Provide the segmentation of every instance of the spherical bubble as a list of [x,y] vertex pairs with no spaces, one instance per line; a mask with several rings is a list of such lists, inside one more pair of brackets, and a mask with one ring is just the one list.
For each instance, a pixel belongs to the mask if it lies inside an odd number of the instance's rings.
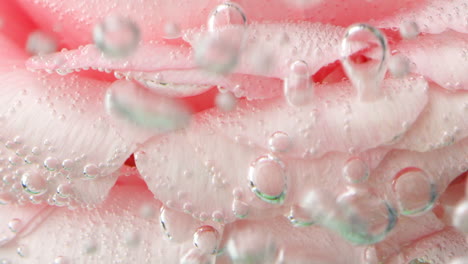
[[271,135],[268,141],[269,149],[273,152],[287,152],[292,146],[292,140],[288,134],[284,132],[280,131],[277,131]]
[[287,185],[286,182],[286,175],[284,170],[285,166],[280,159],[270,156],[261,156],[252,163],[249,169],[249,180],[251,189],[259,199],[268,203],[275,204],[282,204],[285,198]]
[[391,207],[389,203],[372,194],[369,190],[362,189],[350,188],[349,190],[338,197],[337,201],[339,208],[338,214],[325,224],[328,228],[336,231],[348,240],[356,244],[365,245],[374,244],[383,240],[391,230],[395,227],[397,219],[396,211]]
[[26,42],[26,49],[29,54],[35,55],[39,55],[52,53],[56,51],[57,49],[57,43],[52,37],[45,33],[40,31],[34,31],[28,35],[28,38]]
[[367,180],[369,176],[369,169],[366,163],[359,158],[355,157],[352,158],[348,160],[343,168],[343,175],[348,182],[354,184],[363,182]]
[[308,65],[305,61],[299,60],[292,63],[290,67],[290,71],[288,77],[284,81],[284,94],[287,101],[290,105],[297,106],[303,105],[309,101],[312,92],[311,89],[311,85]]
[[226,92],[222,93],[218,93],[215,98],[215,104],[219,110],[220,109],[221,111],[225,111],[225,112],[234,110],[236,106],[237,102],[237,98],[230,92]]
[[400,213],[407,216],[417,216],[432,209],[438,195],[435,184],[429,175],[421,169],[413,167],[408,167],[398,172],[395,176],[393,182],[393,191],[395,192]]
[[25,192],[32,195],[40,195],[46,192],[48,187],[48,185],[46,179],[41,174],[33,172],[27,172],[22,175],[21,180],[21,184]]
[[193,242],[195,246],[203,252],[207,254],[214,254],[217,252],[217,248],[219,243],[219,234],[217,230],[211,226],[206,225],[208,226],[203,226],[198,228],[194,234],[193,238]]
[[93,32],[93,37],[95,45],[107,56],[112,57],[124,57],[129,55],[135,51],[140,40],[140,31],[137,25],[131,20],[127,18],[118,16],[108,16],[100,23],[95,26]]
[[388,67],[389,70],[394,77],[398,78],[402,78],[409,74],[410,72],[410,63],[409,59],[405,56],[400,54],[398,54],[389,58]]
[[408,39],[412,39],[418,36],[419,34],[420,33],[418,24],[414,21],[403,21],[400,26],[400,33],[403,38]]
[[164,37],[167,39],[173,39],[180,38],[181,36],[181,30],[178,24],[171,22],[169,22],[164,25],[164,33],[165,33]]

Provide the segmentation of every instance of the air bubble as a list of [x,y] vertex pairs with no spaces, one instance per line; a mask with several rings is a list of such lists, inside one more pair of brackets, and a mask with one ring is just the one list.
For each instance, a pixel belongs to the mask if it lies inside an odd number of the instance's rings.
[[392,75],[397,78],[402,78],[406,76],[410,73],[410,62],[409,60],[406,56],[399,54],[392,56],[389,59],[388,68]]
[[419,27],[417,23],[413,21],[403,21],[400,26],[400,32],[401,36],[405,39],[411,39],[416,38],[419,34],[420,32]]
[[271,152],[286,152],[291,149],[292,145],[292,140],[290,136],[286,133],[281,131],[277,131],[271,135],[268,141],[268,146]]
[[215,104],[219,110],[226,112],[234,110],[236,106],[237,102],[237,98],[230,92],[225,92],[223,93],[218,93],[215,98]]
[[47,170],[52,171],[54,171],[58,169],[59,167],[59,162],[56,158],[52,157],[49,157],[44,160],[44,166]]
[[[388,44],[386,39],[382,32],[372,26],[365,24],[356,24],[349,26],[341,43],[341,61],[347,75],[357,90],[358,96],[361,100],[373,100],[379,97],[381,93],[381,85],[387,69],[387,60],[389,56]],[[357,63],[353,61],[355,54],[367,46],[373,46],[378,45],[379,61],[371,60],[365,63]]]
[[291,223],[293,225],[297,227],[304,227],[313,225],[316,222],[312,218],[309,212],[306,208],[304,208],[299,205],[292,205],[290,209],[289,213],[287,217]]
[[66,257],[62,256],[59,256],[55,258],[53,264],[69,264],[70,262]]
[[129,55],[135,51],[140,40],[140,31],[138,27],[134,22],[127,18],[116,16],[110,16],[105,18],[102,22],[96,25],[93,30],[93,39],[95,44],[106,56],[115,57],[124,57]]
[[178,24],[171,22],[169,22],[164,25],[164,33],[165,33],[164,37],[167,39],[176,39],[181,37],[181,30]]
[[468,200],[463,201],[457,205],[454,211],[452,221],[454,226],[460,231],[466,234],[468,234]]
[[233,201],[232,206],[232,210],[234,214],[236,217],[241,219],[246,218],[249,212],[249,205],[246,203],[236,199],[236,200]]
[[278,253],[277,247],[273,241],[272,237],[268,234],[263,233],[256,229],[247,227],[249,226],[244,224],[244,227],[240,227],[234,228],[226,245],[226,252],[233,264],[256,263],[275,263],[274,261]]
[[295,106],[300,106],[306,104],[310,99],[312,92],[312,85],[309,79],[310,77],[308,65],[305,61],[299,60],[292,63],[290,67],[288,76],[284,81],[284,94],[287,101],[290,105]]
[[160,223],[163,230],[166,236],[171,240],[176,242],[180,242],[186,239],[187,234],[192,234],[194,230],[198,227],[196,221],[190,215],[163,207],[162,206],[160,213]]
[[83,173],[86,178],[92,179],[96,178],[99,174],[99,169],[97,165],[93,164],[89,164],[84,167]]
[[195,58],[198,65],[208,71],[220,74],[224,74],[229,72],[234,69],[238,62],[240,53],[243,43],[245,27],[247,19],[241,7],[234,3],[227,2],[217,6],[209,16],[207,25],[208,29],[207,35],[196,45],[195,54]]
[[15,218],[11,220],[10,220],[8,224],[8,229],[9,227],[10,231],[15,233],[19,231],[22,226],[22,221],[20,219],[16,218]]
[[391,230],[395,227],[397,219],[396,211],[391,207],[389,203],[370,193],[369,190],[365,190],[350,188],[349,190],[338,197],[337,202],[340,210],[334,218],[324,225],[341,234],[346,239],[355,244],[362,245],[374,244],[383,240]]
[[342,172],[345,179],[346,179],[348,183],[354,184],[361,183],[367,180],[369,176],[369,170],[368,166],[364,161],[357,157],[354,157],[347,160]]
[[395,176],[392,185],[397,198],[397,203],[401,214],[408,216],[417,216],[432,209],[433,206],[437,197],[437,189],[431,177],[421,169],[413,167],[408,167],[398,172]]
[[26,49],[29,54],[34,55],[38,55],[49,54],[55,52],[57,49],[57,43],[52,37],[45,33],[40,31],[34,31],[28,35],[28,38],[26,42]]
[[217,251],[217,249],[219,241],[219,234],[217,230],[211,226],[206,225],[208,226],[203,226],[198,228],[196,232],[194,233],[193,240],[194,245],[203,252],[207,254],[215,254]]
[[21,257],[27,257],[29,252],[28,251],[28,250],[25,245],[19,245],[16,250],[17,254]]
[[40,195],[46,192],[48,187],[48,185],[46,180],[43,176],[38,173],[31,172],[27,172],[22,175],[21,180],[21,184],[25,192],[32,195]]
[[185,127],[189,122],[191,115],[189,108],[179,101],[156,95],[144,89],[129,81],[120,80],[113,83],[108,89],[106,95],[105,104],[107,112],[112,116],[125,120],[131,124],[151,130],[164,131],[169,131]]
[[266,156],[262,156],[256,159],[250,166],[248,175],[251,189],[259,199],[268,203],[275,204],[283,204],[286,194],[287,185],[286,180],[285,166],[282,161],[275,157],[268,155]]
[[64,198],[66,198],[70,197],[73,193],[73,189],[71,185],[72,184],[65,183],[67,184],[62,184],[58,185],[56,191],[58,195]]

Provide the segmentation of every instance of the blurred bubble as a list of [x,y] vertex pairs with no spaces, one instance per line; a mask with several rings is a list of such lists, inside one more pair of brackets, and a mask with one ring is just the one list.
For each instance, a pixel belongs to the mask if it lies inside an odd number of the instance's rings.
[[207,26],[208,30],[206,35],[201,38],[195,49],[195,59],[198,65],[208,71],[220,74],[225,74],[233,70],[237,64],[239,60],[240,53],[243,43],[245,28],[247,19],[241,7],[234,3],[227,2],[217,6],[210,14],[208,19]]
[[100,23],[95,26],[93,32],[93,39],[95,44],[106,56],[113,57],[124,57],[129,55],[135,51],[140,40],[140,31],[137,25],[131,20],[127,18],[118,16],[108,16]]
[[34,55],[40,55],[52,53],[56,51],[57,51],[57,44],[54,38],[47,34],[43,32],[39,31],[35,31],[31,33],[30,33],[26,42],[26,50],[29,54]]
[[113,83],[108,89],[105,100],[106,111],[111,115],[118,117],[138,126],[157,131],[169,131],[185,127],[189,122],[191,115],[191,111],[181,102],[174,99],[158,96],[145,89],[129,81],[119,80]]

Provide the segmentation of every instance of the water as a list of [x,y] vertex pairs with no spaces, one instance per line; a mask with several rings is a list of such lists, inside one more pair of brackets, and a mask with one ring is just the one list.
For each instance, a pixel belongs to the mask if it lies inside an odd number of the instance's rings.
[[293,62],[290,66],[289,73],[284,82],[284,94],[287,101],[290,105],[295,106],[300,106],[306,104],[310,99],[312,92],[312,86],[310,80],[309,81],[310,75],[308,65],[305,61],[300,60]]
[[95,44],[106,56],[113,57],[124,57],[129,55],[135,51],[140,40],[140,31],[138,26],[131,20],[127,18],[118,16],[108,16],[100,23],[95,26],[93,30],[93,39]]
[[[347,75],[357,90],[358,97],[362,100],[369,101],[377,99],[381,94],[381,84],[385,76],[387,68],[387,62],[389,55],[388,44],[385,36],[378,29],[366,24],[356,24],[349,26],[341,43],[341,61]],[[362,48],[367,46],[372,47],[380,54],[378,60],[370,60],[364,63],[359,63],[359,58],[363,57],[358,53]]]
[[370,172],[368,166],[364,161],[357,157],[354,157],[347,160],[342,172],[343,176],[346,180],[349,183],[354,184],[361,183],[367,180],[369,176]]
[[40,195],[46,192],[48,188],[48,185],[46,180],[43,175],[40,174],[35,172],[25,172],[21,177],[21,184],[25,192],[31,195]]
[[432,209],[437,197],[437,190],[435,184],[429,175],[421,169],[414,167],[409,167],[400,171],[395,175],[392,186],[397,198],[397,202],[400,214],[408,216],[417,216]]
[[217,6],[209,15],[207,23],[207,33],[197,44],[195,48],[195,59],[198,65],[208,71],[219,74],[225,74],[231,71],[237,66],[244,39],[245,27],[247,19],[241,7],[234,3],[227,2]]
[[286,180],[285,166],[282,161],[277,158],[270,155],[258,157],[250,166],[248,176],[251,189],[258,198],[268,203],[275,204],[282,204],[286,196],[287,185]]
[[191,115],[189,108],[180,101],[174,99],[168,98],[154,94],[144,88],[137,85],[131,82],[123,80],[117,80],[108,89],[105,100],[106,111],[112,116],[122,119],[133,125],[156,131],[163,132],[169,131],[185,127],[189,123]]
[[196,231],[193,236],[193,241],[194,245],[204,253],[209,254],[213,254],[217,253],[217,250],[219,242],[220,236],[217,230],[211,226],[206,225],[206,226],[199,227]]

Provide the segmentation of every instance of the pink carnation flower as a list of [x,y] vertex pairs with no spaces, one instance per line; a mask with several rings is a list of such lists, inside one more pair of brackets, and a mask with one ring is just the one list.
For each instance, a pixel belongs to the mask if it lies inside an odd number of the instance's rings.
[[468,1],[464,0],[239,0],[234,3],[209,0],[81,0],[8,0],[0,2],[0,263],[325,263],[329,264],[426,263],[468,263],[468,200],[465,195],[468,163]]

